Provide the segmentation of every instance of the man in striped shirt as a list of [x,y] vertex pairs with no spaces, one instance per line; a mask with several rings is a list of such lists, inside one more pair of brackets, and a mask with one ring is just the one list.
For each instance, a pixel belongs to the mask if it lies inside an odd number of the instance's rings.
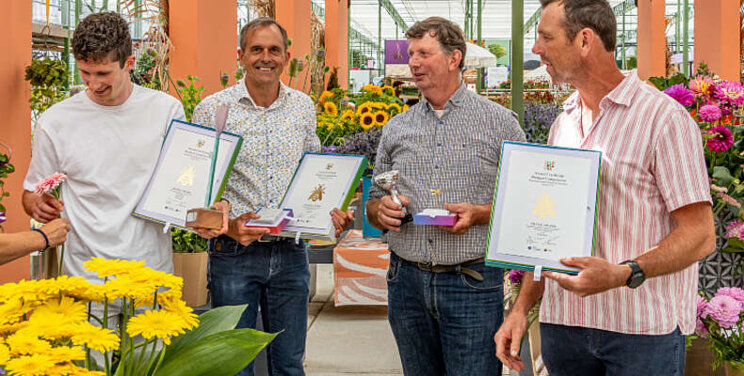
[[460,216],[452,227],[435,227],[401,223],[402,207],[394,202],[386,191],[376,188],[371,191],[372,200],[367,205],[369,221],[377,227],[388,231],[384,237],[392,250],[388,276],[389,320],[397,343],[405,375],[500,375],[501,363],[494,355],[495,347],[492,338],[501,323],[503,307],[503,270],[485,266],[483,258],[502,140],[525,140],[514,113],[467,89],[462,81],[466,45],[461,29],[444,18],[433,17],[417,23],[406,33],[409,43],[409,67],[424,100],[394,118],[384,127],[375,166],[375,175],[397,169],[402,203],[412,215],[428,208],[446,209]]
[[564,111],[552,125],[549,144],[602,151],[602,168],[595,248],[596,257],[563,258],[563,264],[581,269],[577,276],[546,271],[547,281],[535,282],[529,272],[512,311],[495,337],[498,357],[511,368],[520,370],[524,366],[518,356],[519,344],[527,326],[526,314],[542,295],[540,318],[543,359],[550,375],[684,375],[685,353],[685,336],[694,332],[698,273],[697,261],[714,251],[715,239],[708,179],[699,128],[680,104],[639,79],[634,72],[626,75],[618,70],[614,56],[616,29],[615,17],[607,0],[541,0],[542,11],[537,40],[532,52],[540,55],[555,83],[570,83],[578,89],[564,104]]

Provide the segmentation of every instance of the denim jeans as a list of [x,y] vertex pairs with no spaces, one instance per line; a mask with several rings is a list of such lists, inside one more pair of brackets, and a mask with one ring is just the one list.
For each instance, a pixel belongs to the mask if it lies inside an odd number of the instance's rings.
[[503,319],[503,270],[479,264],[468,266],[482,275],[485,279],[481,282],[461,273],[437,273],[427,272],[391,253],[390,265],[387,276],[388,286],[388,318],[400,353],[404,374],[408,376],[425,376],[446,375],[450,376],[501,375],[501,364],[495,355],[494,336]]
[[[249,304],[238,323],[237,328],[256,328],[258,307],[260,306],[263,327],[264,331],[274,333],[284,330],[267,347],[267,361],[270,375],[304,375],[303,364],[306,337],[310,276],[308,258],[304,243],[297,246],[292,238],[268,243],[254,242],[247,246],[242,246],[233,239],[223,235],[210,241],[208,277],[213,306]],[[237,375],[253,375],[253,362]]]
[[589,328],[540,323],[542,357],[550,376],[587,375],[637,376],[642,375],[665,376],[684,375],[685,368],[686,340],[678,328],[670,334],[662,335],[634,335]]

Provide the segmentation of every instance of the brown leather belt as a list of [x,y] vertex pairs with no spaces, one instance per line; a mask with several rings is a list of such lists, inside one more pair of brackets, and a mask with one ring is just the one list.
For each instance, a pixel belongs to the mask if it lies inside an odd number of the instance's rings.
[[485,258],[479,258],[479,259],[468,261],[460,264],[452,265],[432,265],[424,263],[410,262],[421,270],[433,273],[455,273],[467,275],[478,281],[483,281],[484,279],[480,273],[468,267],[472,265],[485,263]]

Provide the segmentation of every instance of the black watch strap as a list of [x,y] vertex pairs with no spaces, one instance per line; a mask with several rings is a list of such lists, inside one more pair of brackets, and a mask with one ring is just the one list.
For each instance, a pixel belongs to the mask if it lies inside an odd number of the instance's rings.
[[620,263],[626,265],[628,265],[631,269],[631,274],[627,280],[626,285],[631,288],[636,288],[640,286],[644,282],[646,278],[645,274],[636,261],[632,260],[627,260]]

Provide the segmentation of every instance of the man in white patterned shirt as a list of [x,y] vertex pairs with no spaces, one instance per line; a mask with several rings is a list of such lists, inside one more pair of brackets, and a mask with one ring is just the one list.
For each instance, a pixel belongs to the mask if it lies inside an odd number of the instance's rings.
[[[243,226],[246,220],[257,217],[254,211],[260,207],[278,208],[303,153],[320,151],[320,143],[316,133],[315,107],[310,97],[281,83],[280,76],[289,59],[287,32],[275,20],[259,17],[241,29],[239,58],[246,71],[245,80],[206,98],[196,107],[192,121],[205,125],[213,125],[216,108],[222,103],[231,105],[225,130],[242,135],[244,142],[229,179],[223,197],[232,204],[232,214],[240,214],[229,221],[226,233],[210,241],[209,286],[214,306],[249,304],[238,324],[240,328],[256,328],[258,306],[261,310],[264,331],[281,332],[269,346],[267,351],[269,374],[304,375],[302,360],[305,348],[310,276],[304,242],[296,245],[293,239],[266,236],[269,229]],[[331,214],[338,236],[341,230],[349,225],[352,215],[335,209]],[[252,363],[237,375],[253,375]],[[214,235],[201,230],[202,236]]]
[[624,75],[618,70],[614,55],[616,32],[615,16],[607,0],[541,0],[542,11],[534,53],[539,54],[555,83],[571,83],[578,91],[563,103],[564,110],[551,127],[548,144],[602,151],[602,170],[594,257],[565,258],[561,263],[581,269],[575,276],[554,272],[544,273],[548,280],[535,283],[531,272],[526,274],[522,288],[513,308],[494,339],[497,344],[497,356],[511,368],[521,370],[523,365],[518,355],[519,345],[527,327],[526,314],[542,295],[540,314],[543,359],[550,375],[682,375],[685,369],[685,336],[694,332],[698,273],[697,261],[714,251],[715,243],[711,199],[699,128],[680,104],[639,79],[634,72]]

